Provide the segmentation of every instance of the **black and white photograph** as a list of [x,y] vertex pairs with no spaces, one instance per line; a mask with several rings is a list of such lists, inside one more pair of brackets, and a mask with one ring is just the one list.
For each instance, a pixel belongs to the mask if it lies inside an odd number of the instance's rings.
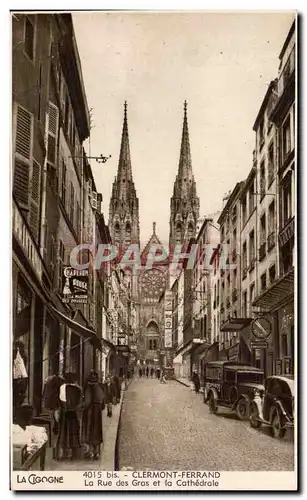
[[11,11],[11,149],[10,153],[11,255],[11,486],[12,490],[165,491],[297,490],[297,217],[297,70],[298,20],[296,11],[166,11],[134,10],[64,11]]

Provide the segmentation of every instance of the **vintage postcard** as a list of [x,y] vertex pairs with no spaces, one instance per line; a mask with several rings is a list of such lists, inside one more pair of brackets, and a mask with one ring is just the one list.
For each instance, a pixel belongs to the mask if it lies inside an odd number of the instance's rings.
[[297,16],[295,11],[158,11],[11,12],[12,44],[12,107],[11,208],[12,220],[11,375],[12,379],[11,440],[11,486],[12,490],[214,491],[297,491],[297,335],[296,286]]

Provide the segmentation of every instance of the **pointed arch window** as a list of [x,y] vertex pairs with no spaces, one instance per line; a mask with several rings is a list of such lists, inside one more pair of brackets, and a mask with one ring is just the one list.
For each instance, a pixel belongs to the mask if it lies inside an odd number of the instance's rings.
[[179,243],[181,242],[182,238],[182,226],[180,222],[178,222],[176,226],[176,242]]
[[114,228],[114,238],[116,243],[118,243],[120,239],[120,227],[118,222],[116,222]]
[[194,227],[192,223],[189,223],[188,228],[188,237],[189,239],[193,237],[194,235]]
[[131,240],[131,226],[129,222],[126,223],[125,232],[125,240],[126,244],[130,244]]

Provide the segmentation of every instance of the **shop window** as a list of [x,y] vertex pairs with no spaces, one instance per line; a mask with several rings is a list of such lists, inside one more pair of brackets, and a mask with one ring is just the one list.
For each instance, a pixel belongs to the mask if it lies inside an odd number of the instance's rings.
[[282,353],[282,357],[284,357],[288,356],[288,346],[287,335],[285,334],[284,333],[281,337],[281,343]]

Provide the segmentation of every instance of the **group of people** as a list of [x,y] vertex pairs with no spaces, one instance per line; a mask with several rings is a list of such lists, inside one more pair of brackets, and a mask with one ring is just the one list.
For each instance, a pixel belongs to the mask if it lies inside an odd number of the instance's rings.
[[139,369],[139,378],[143,377],[152,378],[157,378],[162,383],[166,383],[166,380],[164,370],[162,370],[158,367],[140,366]]
[[53,412],[54,424],[53,429],[56,439],[54,458],[58,460],[79,458],[82,444],[84,448],[84,458],[98,460],[100,456],[101,447],[103,440],[102,411],[106,409],[108,417],[112,417],[112,411],[113,405],[119,404],[121,392],[121,381],[116,375],[108,375],[103,383],[99,381],[97,372],[92,369],[82,389],[76,382],[76,374],[68,373],[63,377],[56,375],[48,377],[45,383],[43,396],[45,408]]

